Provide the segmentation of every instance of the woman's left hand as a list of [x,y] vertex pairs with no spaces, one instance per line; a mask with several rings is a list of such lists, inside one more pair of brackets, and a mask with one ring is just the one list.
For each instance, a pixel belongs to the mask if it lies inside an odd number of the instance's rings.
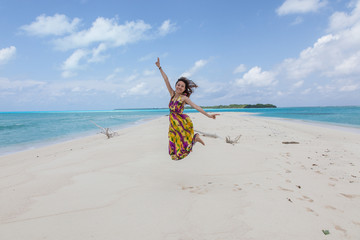
[[217,116],[221,114],[209,114],[209,117],[213,119],[216,119],[216,115]]

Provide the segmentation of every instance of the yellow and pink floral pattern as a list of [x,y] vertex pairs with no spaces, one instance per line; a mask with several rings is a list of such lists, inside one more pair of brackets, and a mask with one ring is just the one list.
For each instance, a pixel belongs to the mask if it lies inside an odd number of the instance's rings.
[[174,95],[170,100],[169,107],[170,111],[169,118],[170,123],[169,126],[169,131],[168,135],[169,141],[169,154],[173,160],[180,160],[186,157],[190,153],[195,142],[195,137],[193,128],[193,124],[189,116],[183,113],[184,107],[185,104],[180,95],[176,100]]

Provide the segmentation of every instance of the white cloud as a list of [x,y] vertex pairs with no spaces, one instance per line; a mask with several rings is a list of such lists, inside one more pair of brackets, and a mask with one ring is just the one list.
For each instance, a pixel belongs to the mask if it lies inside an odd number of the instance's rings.
[[111,74],[107,76],[105,80],[108,81],[113,79],[117,77],[118,73],[122,72],[123,70],[123,69],[118,67],[118,68],[115,69]]
[[301,92],[301,94],[306,95],[311,92],[312,89],[310,88],[308,88],[304,90]]
[[165,20],[167,21],[164,21],[162,25],[159,27],[158,31],[160,36],[164,36],[176,30],[175,25],[170,22],[170,20]]
[[[83,96],[89,96],[96,95],[100,96],[106,93],[106,96],[118,97],[137,96],[144,96],[153,94],[157,94],[164,89],[155,84],[149,84],[157,81],[159,77],[136,75],[130,75],[106,80],[108,81],[100,80],[87,80],[59,81],[45,82],[29,80],[10,80],[6,78],[0,78],[0,96],[9,95],[17,96],[22,90],[26,89],[26,94],[34,99],[39,99],[38,98],[50,100],[51,99],[62,99],[66,102],[66,96],[75,96],[79,99]],[[121,72],[120,68],[113,71],[117,73]],[[16,99],[17,103],[23,96],[19,95],[19,99]]]
[[334,27],[334,20],[333,16],[345,15],[352,19],[356,19],[353,17],[357,14],[360,16],[360,2],[359,0],[350,14],[344,13],[336,13],[330,17],[329,24],[330,33],[319,38],[312,47],[307,48],[301,52],[298,58],[288,59],[284,60],[282,64],[280,64],[280,71],[286,78],[293,79],[305,78],[315,74],[319,77],[337,78],[346,77],[351,77],[355,78],[360,72],[360,44],[360,17],[355,18],[358,20],[356,21],[347,21],[350,25],[346,24],[341,26]]
[[353,11],[349,14],[344,12],[336,12],[331,16],[329,22],[330,20],[328,31],[337,31],[345,29],[350,27],[358,23],[360,19],[360,1],[358,1],[351,7],[354,7]]
[[334,74],[341,75],[345,75],[357,73],[360,73],[360,51],[359,51],[355,53],[342,60],[343,61],[338,64],[340,65],[335,66],[335,69]]
[[248,72],[244,74],[242,78],[236,80],[236,84],[240,86],[251,85],[259,87],[262,87],[276,84],[275,77],[276,74],[270,71],[262,71],[260,67],[256,66],[256,67],[251,68]]
[[320,85],[316,87],[319,92],[325,94],[334,92],[336,89],[336,87],[328,84],[327,84],[323,86]]
[[163,36],[176,30],[175,25],[168,20],[164,21],[159,28],[150,32],[153,27],[141,20],[124,22],[124,24],[119,24],[117,18],[110,18],[98,17],[92,24],[90,28],[78,30],[81,19],[76,18],[71,21],[66,15],[55,14],[54,16],[50,16],[42,15],[37,17],[35,21],[28,25],[21,26],[21,29],[32,35],[46,36],[47,35],[53,35],[54,37],[51,42],[55,45],[55,49],[64,51],[73,50],[73,54],[64,61],[62,68],[62,77],[70,77],[76,75],[76,70],[81,68],[79,62],[82,61],[82,68],[90,63],[103,62],[109,55],[105,54],[109,49],[127,45],[143,40],[148,40]]
[[108,56],[102,55],[100,54],[108,49],[107,48],[106,44],[102,43],[97,46],[99,47],[93,49],[92,52],[92,57],[87,61],[90,62],[100,62],[104,61],[107,57]]
[[27,32],[28,34],[33,35],[43,36],[50,35],[56,35],[58,36],[74,32],[78,26],[80,22],[80,19],[76,18],[74,18],[71,22],[69,19],[66,15],[58,14],[53,15],[55,16],[51,16],[41,15],[36,18],[36,21],[32,22],[31,24],[22,26],[21,29]]
[[[359,78],[360,70],[360,0],[358,0],[351,5],[347,12],[335,12],[329,19],[329,25],[327,34],[318,38],[313,45],[301,51],[297,58],[286,59],[271,71],[276,72],[277,79],[282,80],[278,86],[282,87],[281,92],[286,92],[286,87],[292,95],[298,93],[303,95],[318,94],[323,99],[329,98],[329,101],[336,101],[333,99],[350,99],[355,97],[360,88],[360,80]],[[238,84],[243,85],[250,84],[252,81],[243,77],[243,79],[238,80]],[[311,83],[315,87],[303,89],[304,86],[309,86]],[[344,92],[346,95],[339,95]]]
[[194,66],[187,71],[182,74],[183,77],[187,77],[188,79],[190,77],[196,72],[207,64],[209,62],[206,60],[199,60],[195,62]]
[[323,7],[327,4],[327,0],[285,0],[285,1],[276,11],[278,15],[297,14],[302,13],[315,12],[319,9]]
[[88,52],[82,49],[78,49],[64,62],[62,67],[63,71],[62,76],[66,78],[71,77],[77,75],[73,72],[81,68],[80,61],[88,55]]
[[124,82],[129,83],[135,82],[138,77],[138,74],[133,74],[124,78],[123,79]]
[[148,76],[155,75],[156,71],[154,70],[144,70],[143,74],[144,76]]
[[301,52],[298,58],[294,59],[286,59],[281,65],[281,71],[286,74],[286,77],[293,79],[303,78],[315,72],[322,72],[323,75],[325,72],[330,71],[339,63],[338,46],[338,42],[341,36],[329,34],[322,37],[318,39],[316,43],[311,47],[309,47]]
[[11,46],[7,48],[0,49],[0,64],[4,64],[8,62],[9,60],[15,56],[16,52],[16,47],[12,46]]
[[283,96],[287,94],[281,91],[277,91],[276,94],[278,96]]
[[87,47],[95,43],[105,43],[113,47],[123,46],[127,44],[136,42],[144,39],[149,38],[146,34],[147,31],[151,29],[150,25],[141,20],[128,22],[122,25],[117,23],[116,19],[109,19],[101,17],[98,17],[92,24],[91,28],[77,32],[63,38],[57,39],[54,41],[57,48],[59,49],[66,50]]
[[148,88],[147,87],[146,83],[142,82],[140,83],[139,83],[133,87],[129,89],[128,88],[127,94],[130,95],[145,95],[149,93],[150,89]]
[[197,99],[206,99],[207,104],[213,104],[208,102],[210,95],[212,99],[212,101],[216,102],[215,98],[216,99],[224,97],[229,88],[229,84],[227,82],[217,81],[213,81],[206,79],[200,78],[196,80],[196,84],[200,87],[195,90],[194,98]]
[[150,53],[150,54],[144,56],[138,59],[140,60],[137,61],[144,62],[142,61],[147,61],[152,59],[156,59],[156,55],[154,53]]
[[354,91],[359,89],[359,85],[357,84],[353,84],[355,85],[347,85],[340,88],[339,91],[344,92],[349,92]]
[[241,73],[246,71],[246,66],[244,64],[240,64],[238,67],[237,66],[233,72],[234,74]]
[[76,72],[67,70],[64,70],[61,75],[63,78],[68,78],[73,77],[77,75]]
[[9,79],[5,78],[0,78],[0,89],[3,90],[21,90],[25,88],[37,87],[39,86],[46,85],[46,82],[37,81],[31,80],[25,80],[21,81],[17,80],[10,81]]
[[305,81],[301,80],[297,82],[293,85],[293,87],[298,88],[302,86],[304,82]]

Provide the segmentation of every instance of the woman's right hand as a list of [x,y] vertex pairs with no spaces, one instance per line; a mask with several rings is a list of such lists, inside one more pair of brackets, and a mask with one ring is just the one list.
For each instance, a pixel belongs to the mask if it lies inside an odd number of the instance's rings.
[[158,68],[160,68],[160,61],[158,56],[157,61],[156,63],[155,63]]

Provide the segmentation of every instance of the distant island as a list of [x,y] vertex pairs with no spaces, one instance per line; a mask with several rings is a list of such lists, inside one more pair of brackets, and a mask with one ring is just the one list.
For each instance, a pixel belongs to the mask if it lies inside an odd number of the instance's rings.
[[[226,105],[208,106],[201,106],[202,108],[207,109],[218,109],[241,108],[276,108],[278,107],[272,104],[229,104],[231,105]],[[188,107],[188,106],[184,108],[192,109],[191,108],[193,107]]]

